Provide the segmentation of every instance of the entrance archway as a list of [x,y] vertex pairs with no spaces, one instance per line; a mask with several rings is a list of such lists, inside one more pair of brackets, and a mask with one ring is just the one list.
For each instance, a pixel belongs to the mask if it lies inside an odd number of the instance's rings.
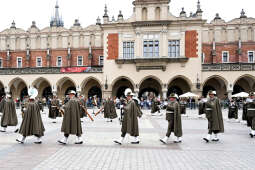
[[122,77],[114,81],[112,88],[112,96],[115,97],[115,96],[119,98],[122,97],[124,97],[124,93],[127,88],[130,88],[133,92],[134,90],[134,88],[132,83],[128,78]]
[[28,95],[27,90],[28,92],[28,88],[25,82],[25,81],[20,78],[16,78],[14,79],[11,81],[10,81],[9,85],[10,89],[10,93],[12,94],[13,99],[14,99],[18,98],[22,100],[25,97],[23,96],[27,96]]
[[101,99],[102,97],[102,90],[100,82],[96,78],[92,77],[88,77],[90,78],[86,78],[82,83],[81,89],[81,93],[87,98],[95,96],[95,95]]
[[38,97],[44,97],[48,99],[49,97],[53,95],[52,92],[52,90],[50,82],[46,79],[42,77],[41,77],[37,79],[32,83],[32,86],[36,88],[38,91]]
[[73,90],[76,91],[76,85],[72,79],[67,77],[65,77],[61,79],[57,82],[57,95],[61,98],[65,97],[65,95],[67,95],[69,90]]
[[254,92],[255,90],[255,77],[254,77],[250,75],[245,75],[240,77],[239,77],[234,84],[233,90],[233,94],[235,94],[241,92],[245,92],[249,93],[250,92]]
[[168,96],[172,93],[174,93],[178,95],[178,96],[183,94],[187,92],[190,92],[191,90],[190,80],[185,80],[188,78],[178,77],[177,77],[172,79],[168,86],[168,90],[167,95]]
[[204,97],[206,97],[209,90],[211,90],[216,91],[217,95],[220,99],[224,99],[227,93],[227,81],[223,78],[219,76],[213,76],[209,78],[208,78],[203,85],[203,91],[202,93]]
[[162,98],[162,89],[161,84],[157,79],[153,78],[146,78],[145,81],[144,79],[140,85],[139,93],[139,97],[147,98],[150,93],[154,93],[157,96],[161,96]]

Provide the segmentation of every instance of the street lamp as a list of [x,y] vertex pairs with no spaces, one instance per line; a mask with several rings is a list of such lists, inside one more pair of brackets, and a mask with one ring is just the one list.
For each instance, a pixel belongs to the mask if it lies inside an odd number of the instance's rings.
[[108,88],[107,80],[107,76],[106,75],[105,86],[106,91]]
[[199,89],[200,89],[201,84],[200,81],[198,74],[197,75],[196,88]]

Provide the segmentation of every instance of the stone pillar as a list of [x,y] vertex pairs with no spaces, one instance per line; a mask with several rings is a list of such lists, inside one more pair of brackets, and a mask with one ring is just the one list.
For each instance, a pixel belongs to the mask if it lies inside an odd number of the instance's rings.
[[167,92],[168,90],[167,89],[163,89],[162,91],[163,95],[162,98],[163,96],[163,100],[167,99]]

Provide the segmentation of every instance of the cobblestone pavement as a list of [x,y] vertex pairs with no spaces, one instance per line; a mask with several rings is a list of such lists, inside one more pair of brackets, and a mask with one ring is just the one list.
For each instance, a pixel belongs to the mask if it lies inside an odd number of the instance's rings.
[[[254,169],[255,159],[255,139],[252,139],[248,136],[249,130],[246,126],[240,123],[233,123],[226,121],[227,111],[224,109],[225,133],[220,136],[220,142],[216,143],[206,143],[201,140],[207,134],[207,120],[204,118],[198,118],[197,111],[192,111],[188,110],[188,117],[183,117],[183,142],[180,144],[174,144],[172,135],[168,144],[164,145],[159,142],[159,138],[164,136],[167,128],[167,122],[164,115],[152,117],[148,111],[144,111],[145,115],[139,120],[140,130],[140,137],[141,143],[138,145],[133,145],[129,143],[131,137],[126,137],[124,144],[120,146],[113,143],[113,140],[119,138],[120,134],[120,125],[117,119],[112,123],[109,123],[104,120],[102,115],[97,116],[94,123],[87,118],[83,124],[83,135],[84,145],[74,145],[75,137],[71,136],[66,146],[59,145],[56,141],[64,136],[60,132],[62,118],[58,119],[56,124],[53,124],[51,120],[47,118],[47,114],[42,114],[43,120],[46,130],[42,145],[35,145],[33,137],[28,138],[24,145],[17,144],[15,140],[19,135],[14,133],[15,127],[8,128],[6,133],[0,133],[0,169],[9,170],[9,169],[22,170],[27,170],[31,169],[38,170],[61,170],[66,169],[75,170],[96,169],[103,170],[140,169],[150,170],[164,169],[168,170],[177,169],[189,170],[206,169],[233,169]],[[21,123],[21,118],[19,113],[19,123]]]

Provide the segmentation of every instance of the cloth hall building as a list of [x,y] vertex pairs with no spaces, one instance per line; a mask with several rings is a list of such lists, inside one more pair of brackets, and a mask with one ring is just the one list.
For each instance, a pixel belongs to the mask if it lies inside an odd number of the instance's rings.
[[151,91],[164,98],[173,92],[180,94],[190,91],[203,96],[211,89],[217,91],[218,96],[222,99],[226,95],[243,91],[255,91],[255,19],[246,16],[243,9],[240,16],[228,22],[224,21],[217,13],[213,21],[209,22],[203,19],[203,12],[198,0],[197,9],[194,13],[188,14],[182,9],[179,16],[174,16],[169,9],[170,0],[133,0],[134,9],[131,18],[125,19],[120,11],[116,19],[108,16],[107,6],[105,6],[103,17],[97,19],[96,24],[83,28],[77,19],[71,28],[65,28],[64,23],[59,14],[59,6],[55,5],[55,15],[51,20],[49,26],[41,30],[37,28],[36,23],[32,21],[32,26],[27,30],[19,29],[13,20],[11,27],[0,32],[0,86],[1,92],[11,92],[14,98],[21,98],[26,94],[29,87],[33,86],[38,89],[40,97],[45,97],[55,92],[61,98],[71,89],[75,90],[87,97],[97,95],[101,97],[116,96],[120,97],[128,86],[141,97],[146,91]]

